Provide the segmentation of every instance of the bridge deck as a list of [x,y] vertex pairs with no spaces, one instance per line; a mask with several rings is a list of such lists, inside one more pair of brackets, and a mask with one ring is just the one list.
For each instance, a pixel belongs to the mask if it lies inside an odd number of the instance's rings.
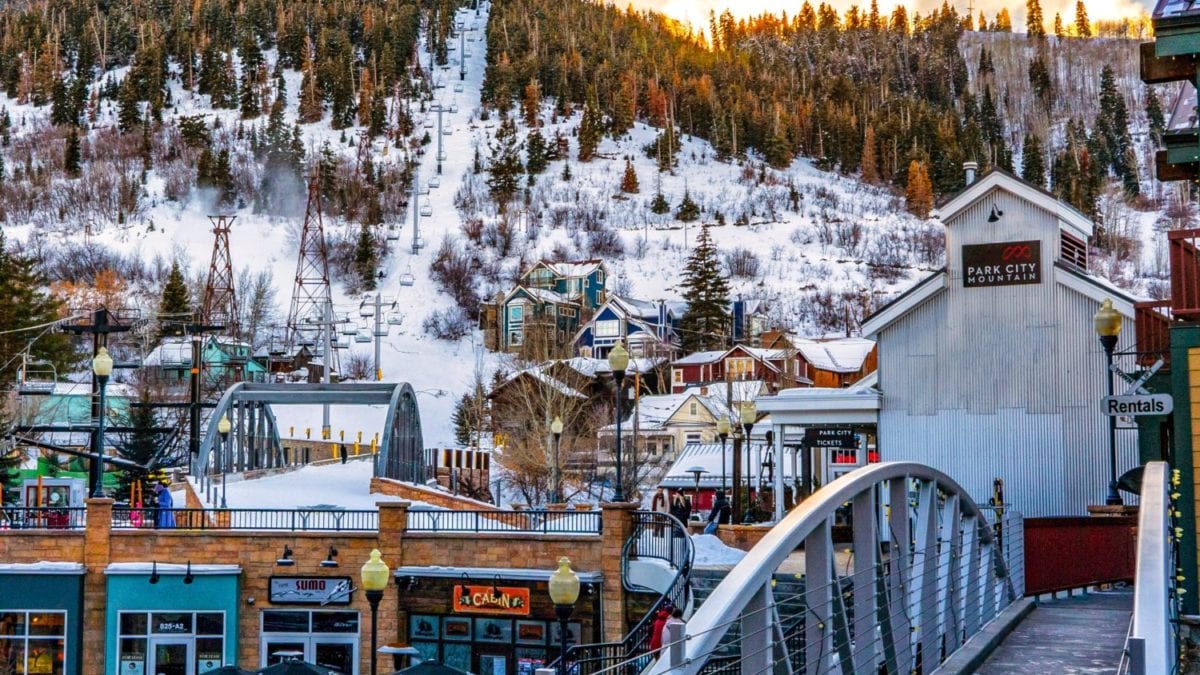
[[1131,588],[1102,592],[1097,592],[1040,602],[1031,614],[1023,620],[976,672],[985,675],[1021,674],[1026,675],[1085,673],[1115,673],[1128,629],[1132,608],[1133,593]]

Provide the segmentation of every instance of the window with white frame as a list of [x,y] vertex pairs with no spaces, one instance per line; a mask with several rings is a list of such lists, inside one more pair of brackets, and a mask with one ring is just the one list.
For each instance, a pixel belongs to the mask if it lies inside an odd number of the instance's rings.
[[753,359],[746,357],[731,357],[725,360],[726,376],[733,379],[747,379],[751,377],[754,371],[753,364]]
[[65,635],[66,629],[66,611],[28,611],[0,612],[0,672],[25,674],[42,673],[53,675],[62,675],[65,671],[66,649]]
[[203,673],[221,666],[225,662],[224,653],[225,613],[221,611],[206,612],[144,611],[121,611],[118,616],[119,673],[141,672],[155,673],[174,665],[192,664],[185,672]]
[[519,303],[517,304],[513,304],[508,307],[508,319],[510,324],[518,324],[523,323],[525,311],[524,303]]
[[679,385],[684,384],[684,373],[683,369],[678,368],[674,368],[672,371],[672,379],[673,383]]
[[616,337],[620,335],[620,320],[603,320],[596,321],[595,328],[596,337]]

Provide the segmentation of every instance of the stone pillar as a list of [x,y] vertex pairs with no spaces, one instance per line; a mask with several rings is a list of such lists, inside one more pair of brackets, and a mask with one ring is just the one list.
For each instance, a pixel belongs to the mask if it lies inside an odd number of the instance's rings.
[[82,675],[104,675],[105,661],[105,638],[109,628],[106,624],[106,578],[104,572],[110,561],[111,535],[113,500],[108,498],[89,498],[85,502],[87,508],[83,562],[87,570],[84,582],[84,633],[82,637],[82,650],[85,655],[82,667]]
[[614,642],[622,640],[628,629],[625,624],[624,597],[622,578],[622,550],[633,530],[633,514],[640,506],[636,503],[603,503],[601,507],[602,511],[602,520],[601,571],[604,577],[602,601],[602,613],[603,639],[607,642]]
[[[382,559],[393,569],[403,565],[403,536],[407,528],[407,517],[410,501],[378,502],[379,516],[379,528],[376,546],[380,551]],[[394,581],[390,581],[379,607],[378,614],[378,641],[380,646],[401,640],[400,611],[400,590]],[[364,660],[363,672],[368,672],[369,664],[369,625],[363,633],[363,652],[368,658]],[[390,657],[381,657],[379,661],[382,671],[389,671]]]

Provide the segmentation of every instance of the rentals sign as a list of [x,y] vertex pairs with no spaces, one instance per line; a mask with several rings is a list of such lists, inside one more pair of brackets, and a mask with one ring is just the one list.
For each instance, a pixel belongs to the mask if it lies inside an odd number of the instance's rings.
[[1109,416],[1167,415],[1173,411],[1173,397],[1168,394],[1113,396],[1104,398],[1104,413]]
[[992,287],[1013,285],[1036,284],[1041,283],[1041,268],[1040,241],[1032,240],[990,244],[966,245],[962,246],[963,282],[964,287]]

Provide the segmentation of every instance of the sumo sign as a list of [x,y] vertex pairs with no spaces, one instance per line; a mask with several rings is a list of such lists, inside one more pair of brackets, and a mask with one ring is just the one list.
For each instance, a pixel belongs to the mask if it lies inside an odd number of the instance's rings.
[[1104,411],[1106,415],[1117,416],[1167,415],[1173,411],[1173,398],[1168,394],[1113,396],[1104,398]]

